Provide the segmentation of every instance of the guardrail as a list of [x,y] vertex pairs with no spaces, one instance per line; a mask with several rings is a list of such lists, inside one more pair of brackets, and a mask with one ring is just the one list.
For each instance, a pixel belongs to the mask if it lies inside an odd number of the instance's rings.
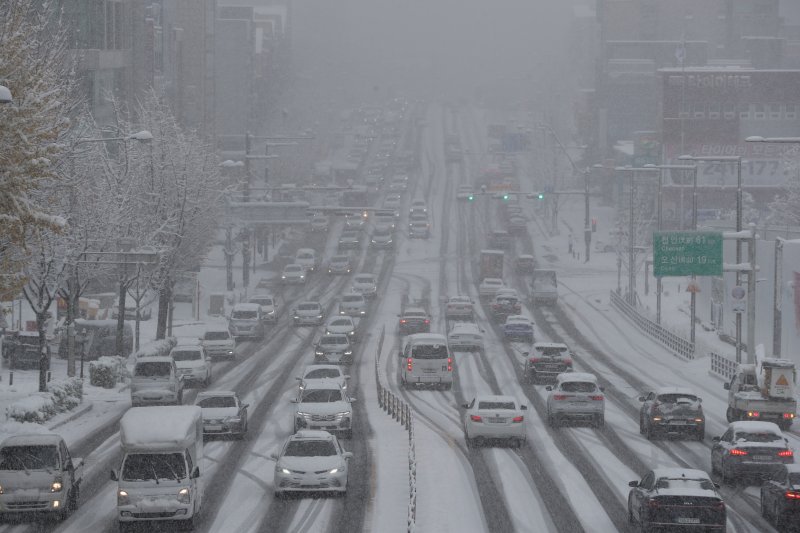
[[737,364],[734,360],[720,354],[713,352],[709,352],[711,363],[711,372],[716,374],[728,380],[732,378],[735,372]]
[[417,497],[415,443],[412,410],[408,404],[395,394],[384,384],[386,380],[380,368],[380,361],[385,335],[385,326],[382,327],[380,335],[375,360],[375,370],[378,404],[382,409],[407,430],[409,442],[408,462],[409,468],[409,496],[407,520],[407,532],[411,533],[416,530],[416,505]]
[[636,308],[627,303],[627,302],[613,290],[610,293],[610,300],[612,305],[642,330],[665,346],[674,355],[685,359],[692,360],[695,358],[695,345],[683,338],[668,330],[639,313]]

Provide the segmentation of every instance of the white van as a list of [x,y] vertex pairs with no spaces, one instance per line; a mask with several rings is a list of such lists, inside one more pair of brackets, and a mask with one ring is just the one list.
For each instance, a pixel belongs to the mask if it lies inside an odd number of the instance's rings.
[[453,364],[454,360],[448,346],[446,337],[440,334],[422,333],[405,336],[403,348],[400,353],[399,380],[402,386],[407,387],[438,386],[448,390],[452,387],[453,379]]
[[265,334],[264,319],[261,305],[254,303],[239,303],[234,306],[231,312],[228,325],[230,334],[233,336],[236,342],[244,338],[257,339],[263,339]]
[[314,272],[317,267],[317,259],[315,250],[310,248],[301,248],[297,250],[294,262],[302,266],[306,271],[308,273]]
[[125,531],[132,522],[165,521],[180,528],[193,526],[194,517],[200,512],[203,498],[203,433],[202,410],[197,406],[176,406],[172,407],[144,407],[127,410],[120,422],[120,440],[123,457],[119,470],[112,470],[111,479],[118,482],[117,497],[117,515],[121,532]]

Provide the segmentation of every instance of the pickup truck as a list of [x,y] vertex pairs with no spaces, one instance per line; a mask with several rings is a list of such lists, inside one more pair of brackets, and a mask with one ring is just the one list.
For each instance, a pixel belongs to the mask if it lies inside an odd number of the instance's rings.
[[51,513],[64,520],[78,507],[80,485],[83,477],[84,465],[83,459],[72,458],[64,441],[59,435],[51,433],[25,434],[8,437],[0,445],[0,514],[15,513]]
[[794,363],[785,359],[765,358],[758,365],[750,364],[739,364],[736,371],[730,381],[723,385],[728,392],[728,406],[726,415],[729,422],[740,420],[752,420],[773,421],[785,430],[790,427],[796,415],[797,404],[794,395],[794,389],[796,374]]

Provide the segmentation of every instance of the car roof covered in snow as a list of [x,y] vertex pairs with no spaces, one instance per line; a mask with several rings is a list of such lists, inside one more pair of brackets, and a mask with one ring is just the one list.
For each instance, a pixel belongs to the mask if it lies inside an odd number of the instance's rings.
[[233,311],[256,311],[260,310],[260,305],[255,303],[238,303],[233,307]]
[[62,439],[60,435],[53,433],[27,433],[8,437],[2,442],[1,446],[6,447],[6,446],[41,445],[57,445]]
[[762,433],[767,432],[782,435],[782,433],[778,425],[772,422],[754,421],[744,420],[746,421],[737,421],[730,423],[729,427],[733,428],[736,433],[741,432],[758,432]]
[[197,393],[196,400],[196,404],[200,400],[205,398],[214,397],[227,397],[231,396],[232,397],[236,396],[236,391],[202,391]]
[[332,440],[334,436],[330,433],[326,431],[318,430],[299,430],[294,434],[289,437],[289,440]]
[[597,377],[593,374],[589,373],[577,372],[567,372],[559,374],[557,379],[562,382],[590,382],[597,383]]
[[567,345],[562,343],[544,342],[535,342],[532,347],[539,350],[548,349],[568,349]]
[[675,395],[684,395],[698,397],[697,393],[688,388],[678,387],[659,387],[654,391],[656,395],[666,395],[670,394]]
[[418,333],[407,336],[407,343],[412,343],[416,344],[429,343],[446,345],[447,341],[444,335],[432,333]]
[[485,402],[512,402],[516,405],[519,403],[515,397],[506,395],[479,395],[475,397],[476,403]]

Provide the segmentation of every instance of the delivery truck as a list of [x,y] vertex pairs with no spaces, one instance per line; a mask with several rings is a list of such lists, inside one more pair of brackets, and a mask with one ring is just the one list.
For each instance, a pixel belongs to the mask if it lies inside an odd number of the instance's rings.
[[126,531],[137,522],[157,521],[181,528],[192,528],[195,517],[200,511],[203,498],[203,428],[201,407],[195,406],[156,406],[130,408],[120,420],[120,437],[122,460],[119,469],[112,470],[111,479],[118,482],[117,493],[117,514],[120,531]]
[[480,267],[480,276],[481,280],[488,278],[494,278],[503,279],[503,274],[504,252],[500,250],[481,250]]
[[796,372],[794,363],[788,360],[773,358],[764,358],[757,364],[739,364],[730,381],[723,385],[728,392],[728,401],[727,418],[729,422],[740,420],[759,420],[775,422],[784,430],[790,427],[796,415],[796,401],[794,395]]

